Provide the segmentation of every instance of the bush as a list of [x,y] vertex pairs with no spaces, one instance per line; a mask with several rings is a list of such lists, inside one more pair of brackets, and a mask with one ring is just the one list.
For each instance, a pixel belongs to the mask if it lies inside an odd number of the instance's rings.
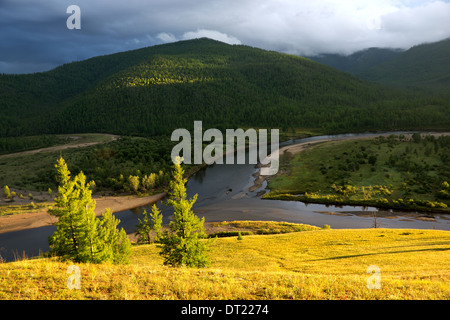
[[140,182],[139,180],[139,176],[134,176],[130,175],[128,178],[127,182],[127,186],[129,190],[133,192],[137,192],[137,191],[139,187]]
[[9,199],[11,196],[10,190],[8,186],[6,184],[3,188],[3,193],[5,197],[5,198]]

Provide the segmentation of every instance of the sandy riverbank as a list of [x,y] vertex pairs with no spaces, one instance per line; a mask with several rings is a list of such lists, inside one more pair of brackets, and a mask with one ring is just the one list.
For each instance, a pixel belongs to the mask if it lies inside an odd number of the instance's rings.
[[[8,232],[28,229],[51,225],[55,223],[56,218],[48,214],[47,210],[37,211],[39,212],[25,213],[5,216],[0,217],[0,233],[4,233]],[[166,193],[159,193],[154,195],[145,197],[129,196],[107,196],[99,198],[94,198],[96,205],[95,212],[98,217],[104,212],[106,208],[110,208],[114,212],[118,212],[154,203],[166,196]]]

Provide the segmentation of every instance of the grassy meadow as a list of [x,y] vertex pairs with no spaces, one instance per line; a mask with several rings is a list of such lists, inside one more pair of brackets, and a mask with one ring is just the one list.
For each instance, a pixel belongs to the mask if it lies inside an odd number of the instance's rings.
[[297,154],[283,153],[280,159],[280,173],[268,182],[270,191],[264,198],[292,200],[299,200],[307,202],[365,205],[387,208],[441,212],[450,212],[450,188],[448,184],[450,180],[450,136],[443,136],[436,138],[431,135],[416,135],[412,138],[393,135],[386,138],[382,136],[372,139],[364,139],[341,141],[332,141],[319,143]]
[[[67,284],[69,262],[60,262],[53,258],[39,258],[0,264],[0,299],[221,299],[262,299],[266,300],[281,299],[401,299],[450,299],[450,232],[433,230],[368,229],[361,230],[313,228],[309,231],[243,236],[241,241],[234,237],[207,239],[211,241],[210,249],[211,264],[208,268],[194,269],[163,266],[156,244],[133,246],[131,260],[128,265],[92,264],[80,264],[80,289],[68,289]],[[373,274],[367,272],[368,267],[376,265],[379,269],[380,288],[367,288]]]

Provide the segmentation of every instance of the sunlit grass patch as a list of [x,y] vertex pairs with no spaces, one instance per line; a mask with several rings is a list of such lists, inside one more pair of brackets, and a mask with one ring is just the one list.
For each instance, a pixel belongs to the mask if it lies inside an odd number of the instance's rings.
[[[209,268],[194,269],[163,266],[158,247],[154,244],[133,247],[130,265],[79,264],[81,277],[81,290],[69,289],[66,283],[69,276],[67,269],[71,262],[60,263],[53,258],[34,259],[0,264],[0,299],[244,299],[450,299],[450,232],[433,230],[381,229],[347,230],[318,230],[280,234],[244,236],[241,241],[234,237],[213,239],[210,252],[211,264]],[[367,284],[371,274],[367,273],[368,266],[377,266],[380,271],[380,289],[368,289]]]

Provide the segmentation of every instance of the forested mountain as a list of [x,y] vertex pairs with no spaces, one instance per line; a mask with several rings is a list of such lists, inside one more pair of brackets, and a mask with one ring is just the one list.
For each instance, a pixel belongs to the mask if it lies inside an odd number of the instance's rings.
[[156,46],[89,59],[64,65],[48,72],[23,75],[0,75],[0,136],[9,136],[60,133],[102,132],[131,135],[168,135],[176,128],[192,128],[194,120],[203,120],[203,127],[230,128],[246,127],[309,128],[318,128],[328,132],[356,131],[374,129],[382,130],[401,129],[446,129],[450,127],[450,100],[446,95],[438,96],[422,91],[391,88],[360,79],[352,75],[304,58],[259,49],[241,45],[230,45],[204,38]]
[[311,60],[331,66],[339,70],[348,72],[364,79],[377,82],[388,85],[403,86],[417,86],[430,88],[447,89],[450,85],[450,38],[439,42],[423,44],[413,47],[405,51],[396,49],[380,48],[372,48],[360,51],[347,56],[334,54],[326,54],[313,57],[310,57]]
[[450,38],[439,42],[419,45],[413,47],[389,60],[370,69],[360,74],[364,78],[386,84],[391,85],[402,85],[417,86],[436,87],[448,89],[450,86]]
[[347,72],[359,76],[368,70],[392,59],[402,53],[402,50],[385,48],[367,48],[369,49],[361,50],[349,55],[333,54],[325,54],[309,57],[308,58],[314,61],[331,66],[339,70]]

